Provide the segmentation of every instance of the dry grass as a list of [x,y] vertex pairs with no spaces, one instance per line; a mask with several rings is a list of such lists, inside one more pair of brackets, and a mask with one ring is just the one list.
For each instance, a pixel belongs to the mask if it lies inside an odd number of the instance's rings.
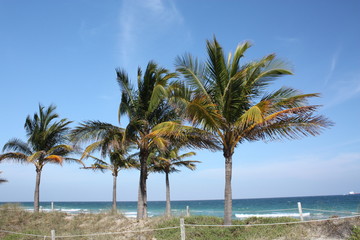
[[[137,221],[134,219],[129,219],[124,217],[120,214],[103,213],[95,214],[78,214],[74,215],[58,212],[47,212],[33,213],[25,211],[18,207],[13,205],[5,205],[0,208],[0,229],[9,231],[32,234],[45,236],[49,236],[52,229],[56,229],[56,236],[73,235],[82,235],[100,233],[134,231],[149,229],[153,224],[153,220],[141,221]],[[88,237],[77,237],[75,238],[81,240],[84,239],[108,240],[117,239],[138,239],[139,233],[128,233]],[[17,239],[26,240],[39,239],[39,237],[35,237],[4,233],[0,232],[0,239],[10,240],[11,239]],[[143,233],[145,239],[152,239],[152,232]]]
[[[179,226],[179,218],[152,218],[146,221],[138,221],[126,218],[119,214],[104,213],[94,214],[79,214],[73,215],[60,212],[37,213],[33,213],[26,211],[15,205],[4,205],[0,207],[0,230],[4,230],[22,233],[34,234],[44,236],[49,236],[52,229],[56,229],[56,236],[83,235],[98,233],[118,232],[118,234],[64,238],[65,239],[92,240],[139,239],[144,240],[165,239],[163,240],[180,239],[180,229],[174,229],[162,231],[138,233],[138,231],[159,228]],[[186,227],[186,233],[187,239],[225,240],[226,239],[254,239],[301,240],[305,239],[314,240],[338,240],[343,239],[360,240],[360,228],[354,228],[354,226],[360,226],[360,218],[346,219],[348,220],[334,219],[330,221],[310,223],[292,224],[273,226],[237,227],[225,228],[203,227]],[[288,218],[252,218],[241,221],[237,220],[233,221],[235,225],[285,222],[294,221],[294,219]],[[195,216],[184,219],[186,224],[198,224],[221,225],[223,220],[221,218],[200,216]],[[0,231],[0,239],[9,240],[28,240],[43,239],[43,238],[6,233]]]

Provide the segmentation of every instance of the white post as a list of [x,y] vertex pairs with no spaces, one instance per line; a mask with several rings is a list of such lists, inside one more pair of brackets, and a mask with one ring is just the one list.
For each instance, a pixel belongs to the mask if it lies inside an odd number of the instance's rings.
[[189,206],[186,206],[186,216],[189,217],[190,215],[190,213]]
[[298,202],[298,209],[300,217],[300,219],[302,222],[303,220],[304,222],[302,209],[301,202]]
[[185,230],[184,219],[182,218],[180,218],[180,228],[181,236],[181,240],[186,240]]
[[55,240],[55,230],[51,230],[51,240]]
[[51,210],[54,211],[54,202],[51,202]]

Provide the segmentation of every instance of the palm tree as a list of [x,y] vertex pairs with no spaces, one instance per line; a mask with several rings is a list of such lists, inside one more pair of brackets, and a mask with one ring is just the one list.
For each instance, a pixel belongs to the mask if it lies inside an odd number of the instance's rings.
[[[86,121],[72,131],[72,138],[75,143],[90,141],[96,141],[86,147],[82,155],[81,159],[92,157],[96,162],[89,167],[83,167],[86,169],[98,170],[103,171],[107,170],[111,171],[113,178],[113,188],[112,209],[113,213],[117,213],[117,199],[116,201],[117,194],[116,189],[118,173],[122,169],[138,168],[138,161],[135,160],[135,154],[129,155],[132,146],[128,145],[124,140],[124,129],[111,125],[111,124],[98,121]],[[94,152],[100,149],[102,158],[109,157],[109,163],[91,155]]]
[[232,168],[232,156],[237,145],[247,141],[283,139],[294,139],[307,136],[314,136],[320,134],[323,129],[333,124],[324,117],[315,113],[319,106],[308,104],[307,100],[320,94],[302,94],[297,90],[287,87],[283,87],[271,93],[265,93],[265,89],[280,76],[293,74],[286,67],[285,63],[276,58],[275,54],[268,55],[259,60],[240,65],[240,61],[247,49],[252,45],[247,41],[237,47],[234,53],[226,57],[221,46],[214,36],[213,41],[207,41],[207,50],[208,58],[205,63],[201,63],[189,54],[177,58],[176,63],[177,69],[182,75],[191,89],[187,91],[187,99],[181,100],[188,119],[194,124],[202,125],[204,129],[214,134],[221,143],[225,160],[225,190],[224,225],[230,225],[232,216],[232,192],[231,188]]
[[147,218],[147,188],[146,184],[148,175],[149,154],[156,149],[160,151],[165,151],[171,140],[182,143],[194,148],[214,147],[213,139],[210,135],[199,129],[184,126],[178,120],[179,116],[174,109],[167,101],[170,91],[168,87],[169,80],[177,76],[175,73],[170,73],[165,69],[150,61],[143,75],[139,67],[138,74],[137,89],[130,85],[128,76],[124,70],[117,69],[117,80],[122,92],[121,101],[119,108],[119,122],[122,115],[127,115],[129,119],[129,123],[126,128],[125,133],[125,137],[134,143],[137,147],[139,151],[140,171],[138,198],[137,218],[142,219]]
[[[5,179],[0,178],[0,183],[3,183],[8,181]],[[0,173],[2,173],[1,170]]]
[[56,107],[52,105],[46,108],[39,104],[39,113],[35,113],[32,118],[30,114],[26,119],[24,127],[28,138],[26,142],[16,138],[10,140],[3,146],[3,152],[8,151],[14,151],[12,152],[8,152],[0,155],[0,161],[5,160],[11,160],[23,163],[31,163],[35,165],[36,173],[36,182],[34,196],[34,211],[39,212],[39,191],[41,175],[44,166],[48,163],[62,164],[63,160],[81,162],[77,160],[66,156],[74,150],[71,146],[66,144],[68,140],[66,136],[69,130],[68,125],[72,122],[65,119],[61,119],[58,121],[55,120],[60,117],[55,112]]
[[177,167],[185,167],[191,170],[196,170],[196,163],[200,163],[200,161],[188,160],[182,160],[185,158],[190,157],[196,155],[196,152],[190,152],[179,155],[179,148],[170,148],[169,150],[163,153],[159,152],[158,155],[154,155],[154,160],[153,171],[165,173],[166,189],[166,206],[165,215],[170,218],[171,214],[171,208],[170,193],[170,189],[169,174],[180,171]]
[[155,62],[149,62],[143,76],[140,67],[138,70],[138,85],[136,90],[130,85],[128,76],[123,69],[117,69],[117,80],[122,92],[121,101],[119,108],[119,121],[121,116],[126,114],[129,119],[129,123],[126,129],[126,137],[136,144],[139,150],[140,172],[137,218],[142,219],[147,218],[147,190],[146,183],[148,175],[148,158],[152,148],[165,149],[166,141],[162,136],[149,136],[155,126],[160,123],[173,120],[177,117],[172,107],[167,104],[164,100],[167,95],[166,88],[170,79],[176,76],[174,73],[169,73],[166,69],[158,67]]

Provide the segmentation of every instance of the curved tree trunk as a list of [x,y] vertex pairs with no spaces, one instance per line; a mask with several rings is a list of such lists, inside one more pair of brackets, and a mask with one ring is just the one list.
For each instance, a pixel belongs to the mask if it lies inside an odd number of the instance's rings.
[[224,200],[225,198],[224,205],[224,225],[231,225],[232,223],[232,188],[231,184],[232,174],[232,153],[224,150],[225,164],[225,187]]
[[41,169],[36,168],[36,181],[35,185],[34,200],[34,212],[39,212],[39,195],[40,187],[41,173]]
[[170,189],[169,178],[169,174],[170,173],[166,172],[166,211],[165,213],[166,217],[170,217],[171,215],[171,210],[170,193]]
[[117,190],[116,192],[117,188],[117,173],[113,173],[113,190],[112,207],[112,212],[113,214],[117,213]]
[[147,192],[146,183],[148,174],[147,171],[147,163],[148,153],[145,151],[141,151],[140,149],[140,176],[139,185],[138,198],[137,215],[137,219],[146,219],[147,217]]

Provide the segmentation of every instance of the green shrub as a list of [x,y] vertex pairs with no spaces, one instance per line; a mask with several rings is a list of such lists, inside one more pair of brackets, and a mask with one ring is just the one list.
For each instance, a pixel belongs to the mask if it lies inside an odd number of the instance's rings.
[[360,240],[360,227],[358,226],[354,226],[352,229],[352,233],[349,239],[350,240]]

